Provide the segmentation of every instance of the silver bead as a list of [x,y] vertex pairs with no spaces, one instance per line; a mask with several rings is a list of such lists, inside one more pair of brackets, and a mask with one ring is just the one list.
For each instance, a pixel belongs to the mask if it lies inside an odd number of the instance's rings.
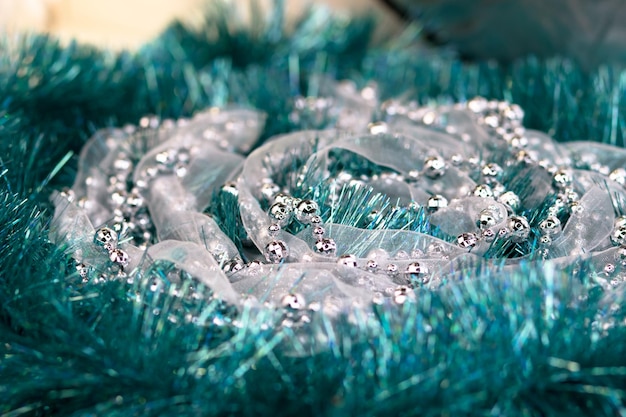
[[373,259],[369,259],[371,260],[368,260],[366,265],[368,269],[373,270],[377,270],[379,266],[377,261]]
[[177,161],[176,151],[172,149],[168,149],[158,153],[154,156],[156,161],[159,165],[159,170],[163,171],[167,171],[173,169]]
[[111,251],[109,255],[109,259],[113,262],[121,266],[121,267],[125,267],[129,264],[130,259],[129,255],[124,251],[120,249],[115,249]]
[[356,268],[357,266],[357,259],[355,255],[349,254],[345,254],[340,256],[337,262],[339,265],[348,267],[352,268]]
[[233,274],[243,269],[245,266],[244,262],[240,258],[236,257],[224,263],[222,270],[227,274]]
[[286,244],[282,241],[278,240],[274,240],[267,244],[264,250],[264,255],[267,261],[271,263],[279,263],[288,257],[288,249]]
[[547,246],[552,244],[552,240],[551,236],[547,235],[544,235],[539,238],[539,243]]
[[444,159],[438,156],[432,156],[434,157],[429,157],[425,160],[424,165],[424,175],[431,179],[435,179],[439,178],[445,174],[446,170],[446,164]]
[[312,231],[313,237],[317,238],[315,239],[317,240],[321,240],[323,237],[325,233],[325,231],[324,227],[320,226],[315,226]]
[[307,224],[311,223],[311,218],[315,216],[319,209],[318,204],[312,200],[306,199],[301,201],[296,205],[295,210],[295,214],[298,221],[303,224]]
[[414,293],[413,292],[409,287],[405,285],[401,285],[401,286],[396,287],[393,292],[393,301],[397,304],[403,304],[409,299],[414,297]]
[[489,198],[493,197],[493,192],[490,186],[489,186],[485,184],[480,184],[476,186],[472,192],[473,195],[477,197],[485,198]]
[[504,193],[498,197],[498,201],[504,205],[510,213],[516,212],[519,208],[521,203],[520,199],[516,194],[510,191]]
[[268,213],[272,221],[273,221],[283,227],[287,226],[291,222],[292,211],[290,207],[286,204],[278,202],[269,207]]
[[489,163],[485,165],[484,165],[481,171],[483,177],[490,179],[496,179],[496,180],[501,178],[503,171],[503,170],[498,164],[494,163]]
[[371,123],[368,125],[368,129],[370,133],[370,134],[375,135],[384,134],[388,133],[389,130],[389,126],[384,122],[381,121],[377,122]]
[[509,236],[513,242],[520,242],[524,240],[529,237],[530,231],[530,226],[527,219],[523,216],[513,215],[508,218],[507,223],[507,228],[510,232]]
[[614,170],[609,174],[609,179],[610,179],[623,186],[625,186],[626,184],[626,169],[622,168],[618,168]]
[[626,266],[626,245],[622,245],[617,248],[615,253],[614,256],[615,260],[621,265]]
[[310,222],[311,225],[318,225],[322,223],[322,218],[318,215],[316,215],[311,217]]
[[404,272],[404,277],[410,282],[414,282],[419,281],[420,283],[424,283],[424,279],[426,279],[425,275],[429,273],[429,270],[427,266],[418,262],[413,262],[408,264]]
[[271,236],[275,236],[281,229],[280,225],[276,223],[272,223],[268,228],[268,232],[270,235]]
[[274,201],[275,196],[280,192],[280,187],[276,184],[272,182],[266,182],[261,185],[261,194],[266,201]]
[[236,182],[226,182],[221,188],[221,192],[233,195],[234,196],[238,196],[239,192]]
[[306,308],[306,303],[305,299],[302,294],[296,293],[291,293],[282,297],[281,301],[280,303],[282,307],[294,310],[301,310]]
[[550,215],[539,224],[539,230],[542,235],[550,236],[555,235],[561,232],[561,223],[557,216]]
[[457,244],[460,248],[465,249],[475,247],[478,242],[478,237],[473,233],[461,233],[457,238]]
[[570,171],[565,169],[560,169],[553,175],[553,185],[558,189],[563,189],[569,187],[572,183],[573,179],[572,175]]
[[432,195],[428,200],[426,205],[429,212],[435,212],[440,209],[448,206],[448,201],[444,196],[436,194],[437,195]]
[[612,274],[615,270],[615,265],[611,263],[607,263],[604,268],[604,272],[607,274]]
[[489,209],[484,209],[479,213],[479,217],[477,221],[477,225],[481,230],[485,230],[490,228],[496,225],[497,221],[495,214]]
[[618,224],[613,230],[610,236],[611,241],[614,246],[619,246],[626,245],[626,226],[624,226],[620,224]]
[[118,235],[116,231],[108,227],[100,227],[96,232],[94,238],[94,243],[98,245],[105,248],[109,252],[113,251],[117,247],[118,239]]
[[486,240],[485,241],[489,243],[494,241],[496,236],[496,234],[494,230],[492,229],[486,229],[482,231],[482,238]]
[[387,263],[386,271],[388,275],[393,276],[397,275],[399,271],[399,269],[398,265],[393,263],[389,263],[388,265]]
[[336,250],[336,243],[333,239],[329,238],[323,238],[319,240],[314,245],[317,252],[322,254],[325,255],[334,255],[334,254]]

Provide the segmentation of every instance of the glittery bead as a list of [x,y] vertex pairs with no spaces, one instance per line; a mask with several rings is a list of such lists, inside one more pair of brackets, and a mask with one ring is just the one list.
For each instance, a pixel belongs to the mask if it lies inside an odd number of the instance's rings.
[[348,267],[352,268],[356,268],[357,266],[357,259],[355,255],[349,254],[345,254],[340,256],[337,262],[339,265]]
[[106,227],[102,227],[97,230],[94,236],[94,242],[99,246],[104,247],[108,251],[113,251],[117,246],[118,238],[118,234],[113,229]]
[[285,242],[278,240],[274,240],[267,244],[264,251],[264,255],[267,261],[271,263],[278,263],[287,258],[288,256],[288,249]]
[[268,213],[272,221],[276,222],[278,224],[282,227],[287,226],[290,222],[292,214],[291,208],[286,204],[278,202],[269,207]]
[[335,253],[336,249],[336,243],[333,239],[329,238],[325,238],[318,240],[314,245],[317,252],[326,255],[332,255]]
[[314,200],[304,199],[297,204],[294,211],[297,219],[300,223],[304,224],[308,224],[311,222],[311,218],[315,216],[319,209],[318,205]]
[[282,297],[281,301],[280,303],[282,307],[294,310],[301,310],[306,307],[306,303],[305,299],[303,295],[298,293],[291,293]]
[[437,194],[430,197],[427,202],[427,208],[429,212],[434,212],[442,208],[444,208],[448,206],[448,201],[444,196],[440,195]]
[[446,170],[446,166],[445,161],[443,158],[436,156],[430,157],[425,160],[424,165],[424,175],[432,179],[436,179],[444,175]]
[[457,244],[460,248],[465,249],[475,247],[478,242],[478,237],[473,233],[463,233],[457,237]]
[[530,226],[526,218],[522,216],[513,215],[508,218],[507,223],[507,227],[511,233],[509,235],[511,239],[516,242],[520,242],[528,238],[530,231]]
[[553,176],[553,185],[558,189],[563,189],[570,186],[573,180],[571,172],[567,170],[563,169],[559,169]]
[[561,232],[561,223],[557,216],[550,215],[539,224],[539,230],[542,235],[555,235]]
[[109,259],[113,262],[123,267],[127,266],[130,260],[129,255],[124,251],[120,249],[115,249],[111,251],[109,255]]
[[312,231],[313,236],[318,240],[322,239],[325,233],[325,231],[324,227],[320,226],[315,226]]
[[493,197],[493,193],[492,188],[485,184],[480,184],[476,186],[472,192],[472,195],[483,198],[489,198]]

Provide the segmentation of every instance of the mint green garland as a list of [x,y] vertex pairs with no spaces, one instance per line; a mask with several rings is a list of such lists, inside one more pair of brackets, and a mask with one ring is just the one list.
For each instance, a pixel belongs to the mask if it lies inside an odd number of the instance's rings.
[[[278,11],[261,31],[226,31],[226,17],[208,18],[205,31],[192,31],[177,23],[137,54],[116,54],[78,45],[64,47],[44,36],[30,36],[17,48],[0,47],[0,313],[0,412],[10,416],[35,415],[372,415],[527,416],[626,415],[626,313],[621,290],[616,290],[612,304],[588,282],[593,271],[582,261],[565,271],[529,267],[516,275],[492,277],[489,271],[459,271],[460,275],[481,273],[482,280],[464,281],[398,307],[376,307],[376,317],[356,324],[317,316],[312,324],[329,339],[309,353],[290,328],[279,328],[281,317],[236,316],[215,302],[201,301],[190,308],[206,319],[204,326],[167,320],[168,297],[150,298],[146,283],[109,282],[96,288],[77,286],[61,250],[47,241],[51,191],[71,184],[82,143],[99,127],[132,123],[147,114],[178,118],[209,106],[233,102],[258,107],[269,115],[263,138],[298,128],[288,120],[294,95],[314,94],[319,75],[377,82],[384,97],[405,95],[422,103],[465,100],[476,95],[513,101],[526,109],[526,127],[547,131],[561,141],[585,139],[623,146],[626,134],[626,72],[617,67],[600,67],[586,73],[566,59],[539,60],[527,57],[507,66],[490,63],[463,63],[447,52],[423,50],[402,37],[374,46],[368,43],[375,25],[367,19],[344,22],[312,11],[291,34],[277,31],[283,15]],[[601,330],[590,325],[600,317],[613,324]],[[261,320],[277,323],[274,328],[257,326]],[[209,41],[208,31],[217,27],[219,36]],[[289,349],[295,350],[304,357],[291,357]],[[136,294],[149,301],[145,304],[136,301]]]

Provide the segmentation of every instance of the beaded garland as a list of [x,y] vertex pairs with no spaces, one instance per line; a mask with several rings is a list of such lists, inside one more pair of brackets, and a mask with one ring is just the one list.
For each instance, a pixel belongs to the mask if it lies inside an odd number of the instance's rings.
[[[523,128],[523,110],[515,104],[476,98],[464,103],[430,108],[393,100],[378,102],[372,85],[359,90],[347,82],[334,86],[335,97],[297,98],[290,119],[303,130],[271,139],[255,149],[265,116],[253,110],[237,108],[210,109],[189,120],[163,121],[146,117],[135,127],[98,131],[82,151],[75,186],[53,196],[56,207],[51,236],[58,244],[66,243],[84,285],[111,279],[128,279],[157,262],[168,262],[177,270],[210,287],[216,297],[235,305],[246,299],[265,300],[289,310],[334,308],[356,303],[403,303],[416,298],[420,291],[436,289],[457,277],[456,271],[471,268],[515,268],[524,262],[552,262],[565,265],[585,256],[597,267],[597,283],[607,289],[623,281],[622,267],[626,264],[626,218],[622,212],[626,195],[626,151],[591,142],[557,144],[548,135]],[[227,219],[220,219],[211,206],[224,199],[234,203]],[[235,234],[223,226],[230,221],[241,227]],[[368,210],[351,211],[355,203]]]

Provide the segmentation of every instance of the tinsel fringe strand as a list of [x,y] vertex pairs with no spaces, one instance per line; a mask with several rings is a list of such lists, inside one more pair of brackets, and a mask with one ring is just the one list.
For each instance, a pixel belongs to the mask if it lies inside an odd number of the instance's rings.
[[[112,53],[75,44],[64,47],[46,36],[29,36],[16,45],[3,39],[0,58],[0,255],[0,411],[6,415],[425,415],[526,416],[625,415],[626,331],[622,289],[615,290],[610,301],[587,285],[590,272],[583,261],[566,271],[532,267],[512,276],[466,281],[423,297],[418,304],[375,308],[375,319],[363,317],[358,323],[319,317],[312,324],[326,340],[307,355],[294,358],[284,346],[307,353],[291,330],[277,327],[280,317],[233,317],[212,302],[197,304],[203,323],[173,323],[153,310],[168,311],[168,297],[153,300],[151,305],[134,301],[125,282],[110,282],[97,288],[72,288],[75,277],[66,271],[64,253],[47,241],[51,191],[71,183],[76,167],[76,152],[96,128],[133,122],[150,113],[170,118],[188,115],[207,106],[237,103],[253,105],[270,115],[263,138],[297,128],[288,119],[293,96],[314,94],[320,75],[352,79],[361,84],[374,80],[386,98],[403,94],[422,103],[460,101],[478,95],[517,102],[526,110],[526,126],[549,132],[559,140],[588,139],[623,146],[626,108],[625,73],[621,67],[602,67],[586,72],[563,57],[546,60],[523,58],[506,67],[491,62],[463,63],[450,54],[411,47],[412,32],[373,47],[368,41],[375,25],[368,19],[343,20],[314,10],[289,33],[275,30],[282,20],[279,10],[261,31],[234,30],[225,16],[209,17],[203,30],[191,30],[177,23],[138,53]],[[138,281],[130,291],[141,296],[148,290]],[[605,326],[599,329],[590,325],[600,317]],[[217,320],[238,322],[229,326],[214,325]]]

